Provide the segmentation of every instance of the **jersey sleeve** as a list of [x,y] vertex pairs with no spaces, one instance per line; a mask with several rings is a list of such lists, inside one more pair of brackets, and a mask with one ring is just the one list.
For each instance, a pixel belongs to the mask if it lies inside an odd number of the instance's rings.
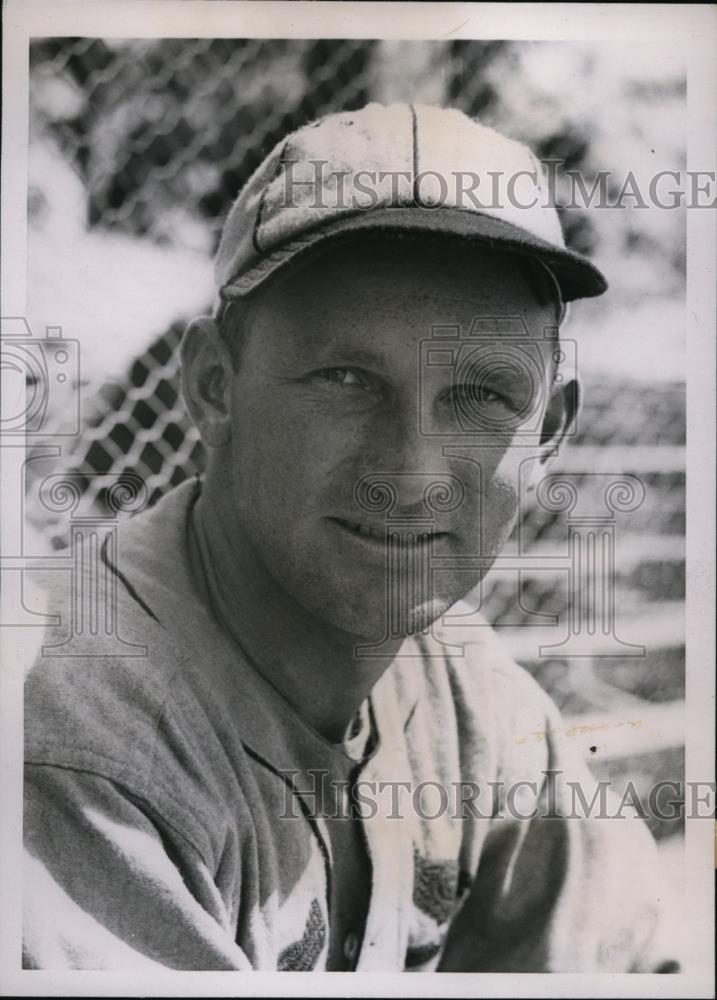
[[526,672],[515,665],[504,674],[505,689],[494,705],[504,705],[502,752],[503,797],[499,813],[490,823],[464,901],[449,930],[440,966],[443,971],[526,972],[675,972],[680,970],[680,956],[666,937],[662,916],[664,902],[656,844],[634,801],[615,794],[607,784],[596,781],[574,744],[555,705]]
[[250,962],[235,941],[227,910],[209,869],[196,847],[147,806],[118,784],[96,774],[52,765],[28,764],[25,777],[23,905],[23,967],[31,969],[108,969],[121,971],[168,968],[179,970],[240,970],[250,968]]

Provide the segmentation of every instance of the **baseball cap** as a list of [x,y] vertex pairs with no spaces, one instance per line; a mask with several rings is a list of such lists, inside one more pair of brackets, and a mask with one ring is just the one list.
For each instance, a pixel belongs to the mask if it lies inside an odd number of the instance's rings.
[[551,203],[543,168],[530,149],[454,109],[422,105],[372,103],[359,110],[329,114],[296,130],[276,145],[247,182],[228,213],[215,261],[215,276],[220,302],[246,296],[283,267],[328,241],[345,241],[369,234],[407,236],[428,233],[532,256],[545,266],[553,276],[564,302],[602,294],[608,286],[602,274],[587,258],[566,248],[556,208]]

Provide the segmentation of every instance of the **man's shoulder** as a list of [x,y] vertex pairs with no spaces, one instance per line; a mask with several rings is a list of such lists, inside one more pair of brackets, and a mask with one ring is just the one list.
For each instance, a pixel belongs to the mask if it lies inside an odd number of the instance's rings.
[[53,618],[33,653],[25,679],[25,742],[27,759],[82,763],[94,758],[130,766],[148,750],[179,665],[171,638],[128,593],[114,592],[109,619],[96,624],[78,620],[77,583],[86,586],[93,584],[84,573],[80,581],[58,572],[41,582],[45,612]]
[[[159,511],[140,515],[119,532],[119,546],[99,553],[90,540],[79,543],[73,554],[73,570],[51,570],[33,580],[43,611],[52,620],[28,657],[29,665],[25,681],[25,759],[101,770],[109,777],[121,773],[141,775],[156,757],[159,733],[170,700],[174,709],[191,699],[191,685],[187,684],[183,665],[188,653],[176,624],[179,616],[169,617],[165,611],[171,606],[171,587],[178,584],[181,556],[167,532],[177,534],[182,515],[174,499]],[[164,559],[162,574],[152,567]]]
[[[57,775],[76,772],[79,781],[102,779],[110,782],[132,800],[144,803],[153,815],[159,816],[203,852],[207,850],[207,830],[220,835],[230,811],[228,803],[240,795],[237,774],[221,744],[211,701],[198,686],[202,663],[193,663],[193,651],[182,646],[175,632],[152,618],[127,591],[118,596],[116,607],[117,634],[97,636],[94,650],[91,642],[84,654],[64,615],[61,626],[48,630],[25,678],[25,762],[29,774],[52,768]],[[56,583],[48,596],[67,598],[66,589]]]

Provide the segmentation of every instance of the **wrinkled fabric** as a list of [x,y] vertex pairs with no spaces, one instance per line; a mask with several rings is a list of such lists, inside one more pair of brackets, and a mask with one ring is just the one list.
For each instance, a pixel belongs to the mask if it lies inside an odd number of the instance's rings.
[[[624,812],[623,820],[570,818],[567,781],[579,781],[589,802],[593,784],[549,699],[527,673],[506,655],[488,626],[411,638],[368,700],[374,732],[361,762],[305,725],[287,702],[254,671],[204,608],[190,571],[186,545],[187,515],[199,485],[187,482],[151,510],[120,526],[118,554],[105,565],[117,587],[117,622],[127,655],[67,655],[70,593],[66,572],[48,573],[47,609],[61,616],[28,672],[26,686],[24,936],[24,967],[49,969],[318,970],[326,967],[331,921],[331,881],[343,876],[326,820],[354,779],[371,869],[370,902],[357,970],[575,971],[656,971],[673,957],[660,945],[655,845],[643,823]],[[511,819],[503,808],[508,787],[529,781],[555,818]],[[479,788],[473,809],[459,805]]]

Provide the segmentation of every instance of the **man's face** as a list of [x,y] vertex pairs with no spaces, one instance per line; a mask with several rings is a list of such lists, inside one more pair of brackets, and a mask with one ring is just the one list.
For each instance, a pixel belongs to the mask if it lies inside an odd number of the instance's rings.
[[[555,327],[555,305],[538,303],[524,268],[513,257],[492,251],[462,250],[451,244],[391,242],[335,247],[273,279],[252,304],[238,367],[231,384],[230,441],[215,458],[221,463],[226,527],[239,552],[248,548],[278,586],[320,620],[367,640],[380,640],[391,631],[406,634],[425,626],[473,588],[488,568],[456,566],[455,557],[477,555],[492,561],[508,538],[518,514],[520,464],[542,453],[538,443],[526,448],[526,432],[540,426],[550,393],[552,344],[544,330]],[[456,328],[448,342],[431,335],[435,326]],[[430,572],[441,558],[449,567]]]

